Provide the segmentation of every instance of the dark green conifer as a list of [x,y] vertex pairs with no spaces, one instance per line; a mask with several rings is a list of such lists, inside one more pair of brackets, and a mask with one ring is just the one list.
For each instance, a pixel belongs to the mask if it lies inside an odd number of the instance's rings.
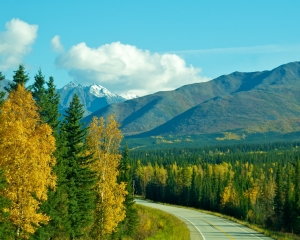
[[283,216],[284,198],[284,189],[283,191],[284,186],[283,185],[282,172],[280,164],[278,164],[277,168],[275,184],[276,184],[275,194],[274,201],[274,208],[276,223],[276,230],[279,231],[282,227],[283,221]]
[[87,234],[88,228],[92,222],[91,214],[94,207],[94,193],[92,188],[95,183],[95,175],[89,167],[89,164],[92,160],[92,155],[87,154],[86,136],[87,132],[84,124],[80,122],[84,115],[83,107],[77,94],[75,94],[66,113],[63,125],[64,125],[64,132],[67,144],[66,155],[63,157],[67,160],[66,177],[66,185],[67,187],[69,204],[68,209],[69,219],[71,226],[71,238],[74,239],[83,236]]
[[294,202],[294,198],[292,182],[292,172],[290,166],[291,165],[288,165],[287,170],[287,179],[285,195],[285,201],[283,211],[284,212],[283,217],[283,222],[285,226],[286,231],[291,232],[293,232],[293,226],[294,214],[295,214],[293,210]]
[[46,107],[47,102],[46,95],[45,82],[45,78],[42,73],[41,69],[40,68],[38,72],[34,77],[35,81],[33,85],[31,86],[30,87],[32,94],[33,97],[39,107],[39,112],[42,119],[44,120],[46,114],[45,113],[47,106]]
[[193,207],[198,207],[199,193],[200,192],[199,189],[199,183],[198,185],[196,181],[197,177],[195,171],[193,170],[191,186],[189,194],[189,202],[188,206]]
[[24,86],[25,86],[28,81],[29,81],[29,77],[25,70],[24,66],[23,65],[19,65],[19,69],[13,72],[16,74],[13,77],[13,83],[9,83],[9,86],[7,87],[5,87],[5,89],[7,92],[11,92],[12,90],[16,90],[19,83],[20,84]]

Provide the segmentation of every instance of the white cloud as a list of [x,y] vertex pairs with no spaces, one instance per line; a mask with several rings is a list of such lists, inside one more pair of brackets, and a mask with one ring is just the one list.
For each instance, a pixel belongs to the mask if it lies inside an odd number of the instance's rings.
[[60,54],[56,60],[56,65],[61,68],[68,70],[69,74],[76,82],[84,85],[88,84],[97,83],[103,85],[111,91],[121,94],[125,94],[129,92],[136,94],[140,96],[162,90],[171,90],[186,84],[209,80],[207,78],[199,76],[201,69],[190,66],[186,66],[185,60],[174,54],[165,54],[151,53],[147,50],[141,50],[134,46],[123,44],[119,42],[114,42],[110,44],[103,45],[95,49],[89,47],[84,43],[79,43],[66,52]]
[[58,53],[62,53],[64,50],[64,49],[60,41],[60,37],[57,35],[53,37],[51,41],[51,44],[54,51]]
[[5,24],[6,32],[0,32],[0,70],[6,70],[10,68],[14,68],[18,65],[22,63],[23,57],[31,51],[31,46],[34,42],[37,36],[38,25],[31,25],[25,22],[18,19],[13,19]]

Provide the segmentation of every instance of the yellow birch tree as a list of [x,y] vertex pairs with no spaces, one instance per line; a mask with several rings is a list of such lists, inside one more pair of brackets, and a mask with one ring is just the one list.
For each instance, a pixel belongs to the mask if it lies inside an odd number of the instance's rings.
[[37,107],[32,97],[31,93],[26,90],[23,85],[18,85],[17,89],[12,91],[3,105],[1,109],[0,122],[0,168],[5,170],[5,177],[7,181],[7,186],[1,194],[12,201],[12,205],[9,210],[10,214],[10,221],[16,226],[17,238],[28,238],[30,234],[34,233],[40,223],[48,223],[49,217],[39,211],[39,207],[42,201],[47,200],[47,188],[55,188],[56,178],[52,173],[52,168],[56,162],[52,154],[55,149],[55,140],[52,134],[52,129],[48,125],[41,122]]
[[136,173],[135,172],[137,178],[138,178],[139,183],[142,189],[142,194],[144,198],[146,194],[146,187],[149,182],[150,182],[154,175],[154,170],[151,163],[149,161],[148,164],[149,165],[145,166],[141,165],[140,161],[138,160],[137,166]]
[[119,151],[120,143],[123,137],[120,130],[118,128],[119,124],[115,121],[113,116],[110,116],[105,123],[104,118],[93,118],[88,131],[87,142],[91,150],[94,154],[95,161],[92,164],[91,169],[97,173],[98,180],[95,187],[96,191],[96,206],[94,224],[92,231],[92,235],[93,239],[103,239],[104,236],[114,232],[119,222],[121,222],[125,217],[125,208],[123,204],[127,192],[125,189],[126,185],[123,182],[119,184],[117,181],[117,177],[119,173],[118,169],[121,157]]

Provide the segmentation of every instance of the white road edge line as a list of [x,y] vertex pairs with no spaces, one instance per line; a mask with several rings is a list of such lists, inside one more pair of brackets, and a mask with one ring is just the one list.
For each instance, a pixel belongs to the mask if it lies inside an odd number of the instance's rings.
[[181,216],[181,215],[173,213],[175,215],[179,216],[179,217],[184,219],[192,224],[198,231],[201,235],[203,239],[204,240],[206,240],[204,236],[200,230],[201,229],[197,229],[199,228],[192,222],[186,218]]

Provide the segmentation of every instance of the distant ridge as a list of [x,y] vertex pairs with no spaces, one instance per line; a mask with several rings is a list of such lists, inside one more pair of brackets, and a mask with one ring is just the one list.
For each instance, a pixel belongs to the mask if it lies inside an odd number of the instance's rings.
[[234,131],[261,132],[274,131],[289,132],[300,130],[300,62],[294,62],[282,65],[270,71],[254,72],[247,73],[237,72],[227,75],[221,76],[208,82],[192,84],[184,86],[173,91],[161,92],[120,103],[110,105],[99,110],[84,119],[85,122],[89,122],[93,116],[107,116],[115,113],[117,121],[121,124],[121,129],[125,135],[134,135],[140,137],[145,137],[161,135],[175,135],[217,133],[228,131]]

